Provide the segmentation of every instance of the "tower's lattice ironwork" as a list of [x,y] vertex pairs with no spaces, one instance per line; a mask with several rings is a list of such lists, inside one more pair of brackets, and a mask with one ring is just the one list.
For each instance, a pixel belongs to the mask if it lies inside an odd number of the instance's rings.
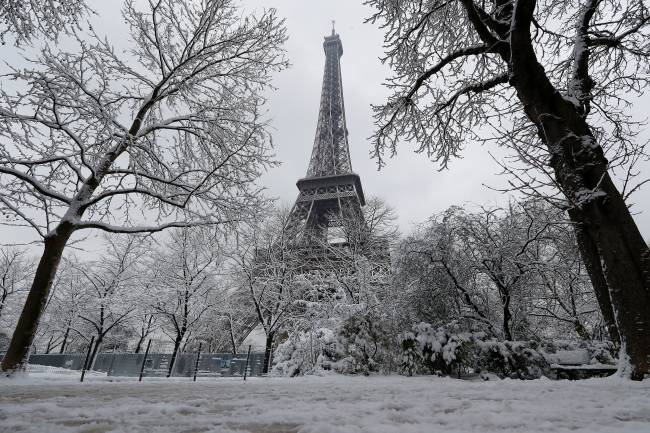
[[344,219],[362,220],[361,207],[366,204],[359,176],[352,171],[345,115],[340,59],[343,53],[343,49],[340,37],[333,29],[331,36],[326,36],[323,46],[326,58],[316,134],[311,157],[306,176],[297,182],[299,194],[292,210],[290,224],[300,234],[300,238],[307,242],[317,237],[321,238],[331,235],[330,229],[337,226]]
[[317,128],[312,154],[306,177],[318,177],[353,173],[352,169],[348,143],[348,132],[346,126],[340,59],[343,53],[342,44],[339,35],[334,34],[325,37],[324,48],[326,58]]
[[[327,297],[340,295],[340,287],[345,285],[345,292],[351,302],[357,302],[362,286],[380,287],[386,284],[390,261],[387,240],[375,239],[369,231],[361,210],[365,203],[360,177],[352,171],[345,115],[340,59],[344,51],[339,35],[334,31],[324,39],[325,64],[318,120],[313,148],[306,176],[296,182],[299,193],[283,232],[283,238],[269,247],[255,251],[256,268],[252,275],[263,280],[278,281],[273,279],[277,270],[283,275],[280,285],[287,285],[296,276],[312,278],[318,288],[316,292],[310,290],[300,295],[309,300],[318,301]],[[265,365],[269,365],[271,346],[267,346]]]

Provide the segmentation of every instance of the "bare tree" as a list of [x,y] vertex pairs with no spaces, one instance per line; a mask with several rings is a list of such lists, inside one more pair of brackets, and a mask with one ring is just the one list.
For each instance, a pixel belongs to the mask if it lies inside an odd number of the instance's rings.
[[32,227],[43,239],[44,249],[25,307],[1,367],[5,371],[19,369],[25,360],[47,295],[65,247],[74,232],[95,229],[116,233],[150,233],[173,227],[222,224],[241,219],[263,199],[254,183],[261,171],[271,163],[266,123],[260,118],[261,93],[267,86],[272,73],[287,66],[281,46],[285,39],[285,29],[273,10],[243,17],[232,0],[209,0],[201,2],[180,2],[173,0],[150,0],[142,11],[133,0],[127,0],[123,12],[132,42],[128,55],[115,51],[108,41],[93,33],[85,39],[77,35],[77,53],[64,52],[47,45],[27,69],[14,69],[4,77],[19,83],[16,91],[0,90],[0,208],[14,217],[3,223]]
[[191,334],[199,329],[208,312],[214,305],[214,295],[217,290],[215,277],[222,262],[221,251],[216,247],[217,241],[215,237],[207,235],[206,230],[183,228],[171,231],[171,236],[164,249],[154,256],[155,262],[151,264],[156,270],[155,293],[152,293],[154,300],[152,304],[153,309],[159,318],[162,331],[172,339],[174,346],[167,375],[171,376],[176,359],[182,344],[186,344]]
[[133,319],[135,332],[137,339],[134,349],[134,353],[140,353],[147,338],[156,332],[159,328],[155,310],[147,301],[151,299],[152,295],[151,291],[156,280],[154,278],[145,285],[141,285],[137,288],[142,289],[139,293],[138,300],[135,310]]
[[0,324],[4,318],[2,313],[6,313],[8,306],[14,299],[22,294],[27,292],[29,285],[29,281],[32,277],[32,269],[33,265],[27,256],[26,251],[15,247],[0,247]]
[[142,239],[131,235],[115,239],[107,237],[108,251],[101,259],[94,263],[82,264],[81,272],[85,278],[84,289],[82,293],[82,303],[77,317],[89,325],[96,337],[89,361],[91,367],[106,337],[117,328],[123,325],[133,312],[137,303],[137,295],[133,289],[138,276],[139,267],[137,262],[143,253]]
[[[416,299],[421,299],[423,306],[417,305],[415,319],[443,325],[453,321],[465,323],[467,327],[483,330],[495,337],[507,340],[538,337],[531,321],[531,317],[541,317],[541,312],[555,302],[564,303],[567,299],[557,275],[563,273],[570,279],[567,267],[582,263],[575,246],[571,249],[572,238],[565,239],[558,236],[571,229],[564,219],[564,214],[540,201],[529,201],[517,204],[513,202],[506,208],[483,208],[474,212],[467,212],[457,207],[451,208],[442,214],[434,217],[400,245],[396,284],[407,294],[406,302],[413,303],[412,290]],[[589,305],[590,311],[580,309],[587,304],[582,300],[576,304],[571,323],[575,324],[593,310],[594,304]],[[565,322],[569,320],[565,315],[558,315],[553,321],[547,320],[544,336],[552,335],[558,321]],[[576,275],[570,283],[575,290],[580,277]],[[584,296],[574,291],[574,302]],[[553,291],[557,296],[551,300]]]
[[[625,203],[625,195],[636,188],[626,184],[630,177],[624,174],[626,189],[619,192],[611,175],[617,167],[630,174],[629,165],[644,156],[644,146],[634,141],[640,124],[629,116],[630,95],[639,94],[650,82],[645,71],[650,63],[650,13],[644,1],[592,0],[571,3],[561,0],[495,0],[481,3],[469,0],[414,2],[367,0],[377,11],[369,20],[380,24],[386,32],[387,59],[397,74],[388,84],[394,91],[387,104],[376,108],[375,154],[382,165],[385,149],[394,152],[398,139],[418,142],[419,150],[446,166],[449,159],[459,154],[466,138],[485,142],[493,140],[515,149],[517,160],[539,170],[540,176],[529,178],[514,169],[510,160],[503,167],[520,181],[518,189],[523,192],[548,192],[551,186],[564,195],[560,205],[566,207],[575,228],[579,246],[604,315],[613,310],[622,341],[622,373],[639,380],[650,370],[650,253]],[[551,193],[545,199],[558,203]]]
[[51,350],[58,346],[59,353],[64,353],[79,337],[88,338],[84,334],[82,321],[78,317],[84,303],[86,278],[81,271],[84,267],[75,256],[63,260],[60,271],[53,285],[48,303],[39,327],[39,334],[49,335],[47,344]]
[[555,224],[549,229],[548,238],[534,272],[536,281],[533,285],[537,288],[532,292],[532,307],[529,314],[534,317],[544,319],[541,325],[548,332],[548,328],[563,329],[567,332],[575,332],[580,339],[588,340],[607,333],[616,345],[618,342],[616,328],[604,323],[605,332],[600,332],[602,321],[589,277],[578,251],[574,233],[569,224]]
[[268,372],[275,339],[278,332],[295,311],[297,302],[301,299],[300,288],[296,277],[301,274],[305,262],[300,250],[295,247],[296,234],[292,225],[289,224],[290,216],[288,209],[275,209],[255,224],[244,228],[239,235],[237,244],[230,256],[233,264],[232,273],[239,282],[243,291],[247,291],[249,304],[265,334],[265,355],[263,372]]
[[211,313],[211,317],[206,320],[204,334],[209,347],[218,350],[237,354],[240,346],[258,324],[258,317],[251,308],[248,291],[242,289],[231,274],[225,292],[222,297],[217,303]]
[[150,313],[145,311],[144,310],[142,315],[140,315],[136,330],[137,340],[134,350],[134,353],[139,354],[147,337],[154,333],[157,329],[157,324],[155,321],[156,317],[153,312]]
[[85,0],[51,0],[43,1],[27,0],[4,0],[0,5],[0,41],[3,45],[8,35],[12,37],[17,45],[31,42],[34,37],[41,36],[55,40],[61,32],[69,33],[74,29],[79,27],[79,20],[90,12]]
[[403,269],[410,273],[402,283],[408,285],[406,292],[415,289],[415,296],[424,300],[435,303],[422,311],[432,323],[443,323],[455,320],[468,323],[468,326],[480,329],[495,337],[505,337],[508,333],[509,320],[500,319],[498,308],[494,308],[494,297],[489,280],[481,269],[481,263],[475,260],[476,256],[472,252],[471,236],[464,231],[466,227],[465,220],[468,216],[461,208],[452,207],[440,216],[434,216],[415,234],[406,239],[402,244],[397,276],[405,277]]

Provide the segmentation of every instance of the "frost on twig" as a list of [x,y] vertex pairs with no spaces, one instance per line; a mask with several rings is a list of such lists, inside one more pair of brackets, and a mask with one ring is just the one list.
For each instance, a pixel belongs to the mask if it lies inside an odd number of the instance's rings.
[[5,44],[8,37],[18,46],[31,42],[34,38],[42,36],[56,41],[60,32],[69,33],[79,27],[79,22],[82,17],[92,12],[84,0],[49,0],[45,1],[29,0],[3,0],[0,4],[0,43]]

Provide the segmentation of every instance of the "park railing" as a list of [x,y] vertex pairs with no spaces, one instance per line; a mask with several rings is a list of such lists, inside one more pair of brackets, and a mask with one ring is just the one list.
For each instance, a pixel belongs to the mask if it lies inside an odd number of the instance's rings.
[[[262,376],[264,353],[251,352],[247,361],[247,354],[215,353],[184,353],[178,354],[172,370],[172,376],[191,377],[195,374],[199,377],[205,376],[220,377],[244,376],[246,370],[246,376]],[[93,371],[104,372],[109,376],[139,376],[142,368],[144,377],[165,377],[169,369],[171,354],[161,353],[148,353],[145,360],[145,353],[99,353],[94,362],[88,369]],[[32,354],[29,359],[29,363],[72,370],[83,370],[86,354],[82,353],[70,353],[68,354]]]

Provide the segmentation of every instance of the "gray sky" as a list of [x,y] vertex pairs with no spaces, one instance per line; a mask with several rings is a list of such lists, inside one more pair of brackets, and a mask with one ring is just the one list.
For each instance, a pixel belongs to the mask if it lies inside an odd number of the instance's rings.
[[[411,146],[405,144],[398,148],[398,156],[388,161],[388,166],[377,172],[376,161],[369,158],[370,144],[368,138],[373,130],[370,103],[380,104],[386,99],[387,91],[380,85],[391,71],[377,59],[382,55],[383,34],[375,25],[362,23],[371,10],[359,0],[306,1],[302,0],[248,0],[243,3],[255,7],[275,7],[281,16],[286,17],[289,37],[287,48],[293,68],[278,75],[274,83],[279,89],[270,96],[270,108],[275,129],[274,139],[278,157],[284,163],[262,179],[272,194],[288,204],[292,203],[298,193],[294,182],[305,175],[315,134],[324,62],[323,37],[331,32],[331,20],[335,19],[337,32],[341,37],[345,53],[341,59],[349,139],[353,168],[361,177],[366,196],[375,195],[382,197],[397,210],[402,231],[407,231],[415,223],[423,221],[433,213],[440,212],[455,204],[491,204],[507,202],[508,197],[484,186],[498,187],[505,185],[505,177],[495,175],[501,171],[488,153],[498,154],[500,150],[467,142],[461,159],[452,161],[448,170],[438,172],[436,164],[428,161],[425,155],[414,154]],[[646,239],[650,238],[650,185],[635,196],[635,211],[646,211],[635,217]],[[639,113],[647,113],[650,108],[650,95],[646,95],[634,109]],[[642,171],[650,177],[650,164],[645,164]],[[646,131],[642,138],[649,140],[650,132]]]
[[331,32],[331,19],[336,20],[336,30],[341,36],[344,52],[341,62],[349,141],[353,168],[361,177],[365,195],[382,197],[397,210],[401,228],[406,231],[411,223],[420,222],[435,212],[439,212],[452,205],[468,201],[482,204],[504,199],[501,195],[481,186],[482,181],[493,185],[501,184],[503,180],[494,176],[498,169],[486,150],[468,143],[463,160],[453,161],[450,170],[442,172],[423,155],[415,155],[407,145],[400,146],[397,157],[388,161],[388,166],[378,172],[376,162],[369,157],[370,145],[368,138],[373,132],[372,115],[370,105],[382,103],[388,94],[381,84],[391,71],[378,60],[382,53],[382,33],[375,26],[362,23],[371,10],[359,1],[342,0],[322,1],[278,0],[248,0],[246,4],[271,6],[277,8],[280,15],[286,17],[289,36],[287,48],[292,64],[292,68],[277,75],[275,86],[279,89],[270,96],[270,111],[275,129],[274,140],[278,157],[284,164],[263,178],[263,183],[285,203],[291,204],[297,195],[296,180],[305,176],[315,135],[324,64],[323,37]]
[[[362,23],[371,10],[359,0],[241,0],[247,10],[274,6],[281,16],[286,17],[289,37],[286,48],[292,64],[290,69],[278,74],[274,82],[277,90],[269,94],[269,115],[272,119],[277,157],[283,164],[263,177],[260,182],[285,204],[291,205],[297,196],[296,180],[305,175],[315,134],[324,62],[323,37],[331,32],[331,20],[335,19],[345,52],[341,60],[351,156],[354,169],[361,177],[366,196],[381,196],[398,211],[400,228],[406,232],[412,225],[455,204],[491,204],[507,202],[506,196],[486,188],[484,184],[497,187],[505,184],[506,178],[496,175],[500,170],[487,153],[498,153],[498,149],[482,147],[470,142],[466,143],[462,158],[451,162],[449,170],[437,172],[437,165],[427,160],[426,156],[414,154],[407,143],[398,148],[398,154],[379,172],[375,162],[369,158],[370,144],[368,138],[373,132],[370,104],[383,102],[388,94],[381,84],[390,71],[377,60],[382,54],[382,32],[372,25]],[[110,40],[118,46],[125,43],[125,32],[119,30],[121,1],[89,0],[100,15],[92,20],[98,32],[108,34]],[[646,239],[650,238],[650,185],[635,196],[635,211],[643,211],[636,218]],[[639,113],[647,113],[650,108],[650,95],[645,95],[634,109]],[[0,47],[0,58],[9,59],[16,56],[10,46]],[[16,238],[7,228],[0,227],[0,239]],[[650,175],[650,163],[642,167],[645,174]],[[650,134],[647,130],[642,138],[648,140]]]

